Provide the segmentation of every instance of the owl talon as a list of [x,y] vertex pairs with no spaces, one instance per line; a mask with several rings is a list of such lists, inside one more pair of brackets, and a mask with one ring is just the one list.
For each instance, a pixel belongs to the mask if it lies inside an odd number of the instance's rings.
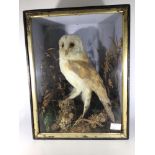
[[73,126],[73,127],[77,125],[83,118],[83,115],[81,115],[75,122]]
[[66,96],[66,98],[65,96],[63,100],[65,101],[69,100],[69,96]]

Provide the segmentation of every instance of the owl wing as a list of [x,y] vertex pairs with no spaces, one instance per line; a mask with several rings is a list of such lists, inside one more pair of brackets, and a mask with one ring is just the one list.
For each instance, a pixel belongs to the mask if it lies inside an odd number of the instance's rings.
[[90,89],[96,93],[103,105],[110,119],[114,122],[115,122],[115,118],[111,108],[111,103],[109,98],[107,94],[106,88],[105,88],[101,78],[100,77],[96,70],[91,66],[89,62],[81,61],[75,61],[71,60],[69,61],[69,65],[68,67],[77,75],[84,80],[84,81]]
[[87,61],[74,60],[70,60],[69,62],[69,66],[68,67],[76,74],[86,82],[84,83],[88,83],[92,89],[93,86],[94,88],[94,85],[102,85],[103,88],[104,86],[102,80],[97,72],[93,66]]

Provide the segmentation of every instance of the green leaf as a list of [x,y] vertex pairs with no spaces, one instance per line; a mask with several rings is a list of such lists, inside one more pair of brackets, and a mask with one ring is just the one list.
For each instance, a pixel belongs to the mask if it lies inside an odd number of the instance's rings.
[[54,121],[54,114],[53,116],[52,112],[47,112],[44,117],[44,124],[46,128],[46,131],[49,132],[50,130],[50,128],[52,124]]

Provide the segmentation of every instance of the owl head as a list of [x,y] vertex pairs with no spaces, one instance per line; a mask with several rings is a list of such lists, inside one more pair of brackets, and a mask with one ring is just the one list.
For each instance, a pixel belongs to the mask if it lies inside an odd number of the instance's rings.
[[83,45],[81,40],[79,36],[75,35],[65,35],[61,37],[59,41],[59,52],[60,54],[65,56],[70,55],[75,55],[79,53],[83,53],[84,51]]

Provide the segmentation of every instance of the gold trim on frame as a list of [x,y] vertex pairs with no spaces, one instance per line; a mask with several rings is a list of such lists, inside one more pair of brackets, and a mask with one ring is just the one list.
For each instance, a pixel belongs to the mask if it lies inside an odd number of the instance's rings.
[[[129,36],[128,27],[128,17],[129,9],[127,5],[123,5],[122,8],[120,4],[120,7],[104,8],[98,8],[96,7],[92,9],[87,8],[83,9],[78,9],[74,8],[74,10],[70,9],[66,10],[58,10],[44,11],[26,11],[25,14],[26,23],[25,24],[28,48],[29,66],[32,96],[32,108],[33,122],[34,138],[48,139],[52,138],[63,139],[63,138],[68,139],[72,138],[89,139],[127,139],[128,137],[128,52],[129,54],[128,47],[128,38],[129,40],[128,34]],[[32,43],[32,19],[34,18],[38,18],[52,16],[65,16],[76,15],[97,14],[101,14],[104,13],[120,13],[122,14],[123,22],[123,44],[122,65],[123,78],[122,83],[122,91],[123,95],[122,100],[122,131],[121,133],[40,133],[39,131],[38,114],[36,90],[35,68],[34,63],[34,59]]]

